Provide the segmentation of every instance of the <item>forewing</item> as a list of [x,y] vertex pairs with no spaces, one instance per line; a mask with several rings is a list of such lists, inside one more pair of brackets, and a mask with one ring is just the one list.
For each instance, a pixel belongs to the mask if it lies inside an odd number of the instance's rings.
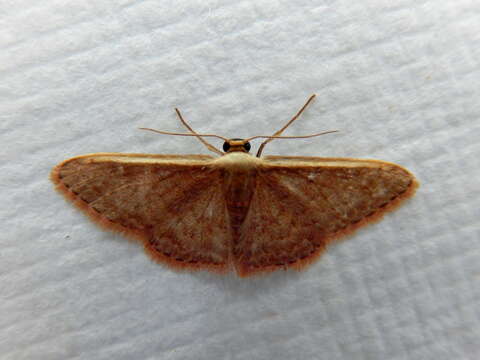
[[237,271],[243,276],[258,272],[275,270],[280,267],[292,267],[301,268],[321,254],[329,242],[349,233],[359,227],[377,219],[414,193],[417,183],[414,177],[405,169],[395,164],[371,160],[311,158],[293,157],[266,157],[258,170],[255,189],[247,216],[241,230],[241,236],[234,249]]
[[121,232],[143,242],[148,253],[156,260],[178,268],[205,268],[221,271],[225,270],[229,260],[230,234],[228,216],[222,189],[223,178],[220,170],[210,167],[212,157],[196,155],[179,156],[131,154],[93,154],[70,159],[60,164],[52,171],[51,178],[58,188],[65,196],[86,213],[97,223],[109,229]]

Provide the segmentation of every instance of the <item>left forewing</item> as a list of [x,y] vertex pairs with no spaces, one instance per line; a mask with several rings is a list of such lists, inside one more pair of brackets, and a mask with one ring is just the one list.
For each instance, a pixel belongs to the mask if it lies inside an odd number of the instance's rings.
[[220,271],[226,270],[229,258],[230,235],[222,188],[223,179],[221,171],[210,166],[213,157],[197,155],[177,156],[171,155],[119,154],[102,153],[76,157],[68,160],[55,167],[50,176],[60,192],[88,215],[95,222],[108,229],[118,231],[143,242],[150,255],[155,259],[177,268],[207,268]]

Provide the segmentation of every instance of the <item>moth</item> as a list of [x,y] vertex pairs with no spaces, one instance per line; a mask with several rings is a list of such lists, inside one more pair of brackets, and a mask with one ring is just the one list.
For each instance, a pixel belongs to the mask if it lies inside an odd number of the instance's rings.
[[[242,277],[289,268],[300,270],[319,257],[330,243],[379,218],[413,195],[418,184],[413,174],[401,166],[384,161],[347,158],[331,158],[284,156],[261,156],[265,145],[275,139],[307,138],[322,135],[333,131],[303,136],[281,136],[282,132],[299,116],[313,99],[313,94],[291,120],[271,136],[256,136],[246,139],[228,139],[217,135],[196,133],[184,120],[179,110],[175,109],[180,120],[190,133],[175,133],[144,128],[162,134],[197,137],[208,149],[220,156],[196,155],[172,155],[97,153],[79,156],[63,161],[51,171],[51,180],[64,196],[103,228],[121,233],[142,243],[147,253],[156,261],[176,269],[207,270],[223,273],[233,270]],[[258,138],[264,138],[255,157],[249,154],[251,141]],[[223,152],[206,141],[209,136],[224,140]]]

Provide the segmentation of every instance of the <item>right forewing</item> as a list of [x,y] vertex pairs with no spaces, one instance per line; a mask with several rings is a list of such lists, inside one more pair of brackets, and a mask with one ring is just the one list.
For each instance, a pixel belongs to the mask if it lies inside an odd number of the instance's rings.
[[413,194],[416,184],[414,176],[398,165],[377,161],[367,161],[350,159],[288,158],[267,157],[257,175],[255,191],[251,201],[250,208],[243,225],[240,239],[233,250],[237,260],[237,270],[242,275],[288,267],[301,268],[320,254],[331,240],[338,238],[369,222],[373,221],[404,199]]

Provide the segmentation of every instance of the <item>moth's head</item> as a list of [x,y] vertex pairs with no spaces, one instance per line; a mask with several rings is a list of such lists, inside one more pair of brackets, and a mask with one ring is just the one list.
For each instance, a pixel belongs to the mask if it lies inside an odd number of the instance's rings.
[[237,138],[232,138],[234,139],[229,139],[225,141],[223,145],[223,149],[226,153],[235,152],[244,152],[248,153],[250,151],[251,147],[250,143],[246,140]]

